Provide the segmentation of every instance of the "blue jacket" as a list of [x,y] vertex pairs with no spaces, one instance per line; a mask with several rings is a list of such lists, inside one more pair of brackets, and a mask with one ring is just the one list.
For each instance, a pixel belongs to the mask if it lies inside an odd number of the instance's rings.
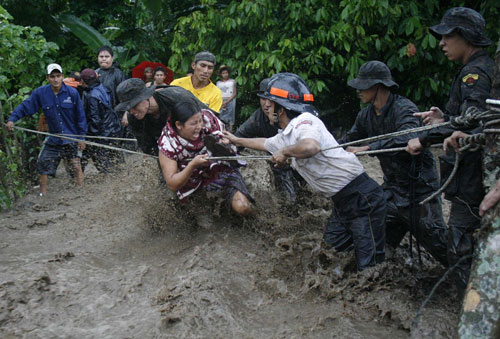
[[88,135],[101,136],[117,136],[121,131],[121,127],[120,120],[111,105],[111,100],[109,91],[100,83],[94,83],[84,91],[83,99],[84,111],[85,111],[88,125]]
[[[34,90],[30,97],[23,101],[11,114],[8,121],[16,122],[26,116],[36,114],[41,108],[44,113],[49,127],[49,132],[53,134],[62,134],[87,135],[87,125],[80,96],[76,90],[68,86],[63,83],[59,92],[56,96],[49,85],[42,86]],[[58,145],[73,143],[73,141],[50,136],[46,143]],[[85,138],[78,138],[83,140]]]

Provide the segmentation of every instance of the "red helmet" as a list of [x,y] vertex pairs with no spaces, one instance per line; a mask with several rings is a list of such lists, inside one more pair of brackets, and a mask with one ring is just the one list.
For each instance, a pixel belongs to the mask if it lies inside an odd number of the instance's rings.
[[314,101],[314,97],[304,80],[294,73],[277,73],[271,77],[266,89],[263,93],[259,93],[258,95],[263,98],[268,99],[279,104],[288,110],[294,111],[300,114],[306,112],[319,116],[319,112],[312,104]]

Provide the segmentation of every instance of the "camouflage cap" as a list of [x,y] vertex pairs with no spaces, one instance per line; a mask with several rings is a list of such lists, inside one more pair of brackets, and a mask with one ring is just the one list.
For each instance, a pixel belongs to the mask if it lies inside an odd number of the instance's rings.
[[368,89],[376,84],[380,83],[384,85],[389,88],[394,87],[399,87],[397,83],[393,81],[390,70],[386,64],[379,61],[374,60],[367,62],[360,67],[357,77],[349,81],[348,85],[358,90],[364,90]]
[[196,63],[199,61],[206,61],[210,62],[214,64],[215,67],[216,63],[216,58],[214,54],[208,51],[204,51],[197,53],[194,58],[194,63]]
[[146,87],[142,79],[136,78],[132,78],[124,81],[119,84],[116,90],[119,101],[120,99],[120,104],[115,107],[115,111],[121,112],[122,111],[127,111],[134,107],[142,101],[148,99],[153,95],[154,91],[154,87]]
[[440,24],[430,27],[430,32],[435,36],[440,39],[442,35],[449,34],[455,30],[467,41],[472,45],[482,47],[486,47],[492,44],[492,41],[484,35],[485,25],[485,20],[481,14],[472,9],[464,7],[455,7],[446,11],[442,19]]
[[257,94],[260,94],[266,91],[267,88],[270,80],[270,78],[266,78],[262,80],[259,85],[259,90],[256,91]]

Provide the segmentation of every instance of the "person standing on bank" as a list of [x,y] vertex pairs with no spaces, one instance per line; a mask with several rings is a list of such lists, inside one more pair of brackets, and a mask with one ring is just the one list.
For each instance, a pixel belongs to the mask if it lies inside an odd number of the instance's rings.
[[[457,7],[447,10],[442,19],[441,23],[430,28],[430,32],[440,39],[439,46],[450,61],[455,61],[463,65],[457,73],[452,83],[448,100],[444,112],[434,106],[427,112],[415,115],[422,118],[425,124],[436,124],[465,113],[470,107],[475,107],[481,111],[486,110],[486,100],[490,94],[494,63],[484,49],[493,42],[484,34],[485,26],[485,20],[479,13],[469,8]],[[452,201],[449,221],[448,258],[450,266],[455,264],[461,257],[473,253],[474,245],[473,233],[480,227],[480,219],[479,206],[484,196],[484,189],[482,184],[481,151],[463,153],[457,172],[445,191],[445,199]],[[419,154],[424,147],[434,143],[444,142],[448,145],[447,136],[454,139],[468,136],[462,131],[456,131],[449,127],[440,127],[420,134],[408,142],[407,151],[412,154]],[[462,262],[454,273],[459,290],[464,291],[468,281],[472,258]],[[455,154],[441,157],[441,173],[442,180],[446,180],[452,170],[455,159]],[[472,128],[465,132],[472,133],[481,132],[482,127]]]
[[110,91],[111,95],[111,99],[113,108],[120,103],[116,93],[116,90],[119,84],[126,79],[125,75],[121,70],[114,62],[114,56],[112,48],[108,46],[102,46],[98,51],[98,63],[100,67],[95,71],[99,76],[101,83]]
[[170,84],[173,86],[179,86],[189,91],[203,103],[216,112],[219,112],[222,105],[222,92],[217,86],[212,83],[210,79],[213,73],[216,62],[215,55],[208,51],[204,51],[196,54],[191,66],[193,70],[193,74],[188,76],[176,79]]
[[[409,230],[415,238],[437,260],[446,267],[447,263],[446,249],[447,239],[447,228],[443,219],[440,199],[436,198],[422,206],[417,204],[436,191],[439,187],[438,177],[434,159],[430,151],[426,149],[421,155],[413,156],[404,151],[377,154],[384,176],[384,182],[383,186],[387,201],[386,234],[386,243],[396,248]],[[343,143],[422,126],[421,120],[412,115],[419,110],[411,100],[391,92],[392,88],[398,88],[398,84],[393,81],[390,70],[382,61],[370,61],[362,65],[356,78],[349,81],[348,85],[356,89],[362,103],[369,104],[359,112],[355,122],[350,131],[338,142]],[[416,133],[373,142],[365,146],[348,146],[346,151],[356,153],[361,151],[385,149],[404,146]]]
[[233,133],[233,128],[235,121],[236,99],[237,92],[236,81],[230,78],[231,67],[225,65],[221,65],[218,71],[218,74],[221,80],[217,81],[216,86],[221,90],[222,94],[223,103],[221,108],[219,117],[222,121],[226,123],[226,129]]
[[[14,109],[7,122],[7,127],[9,131],[13,130],[15,122],[26,116],[35,114],[42,108],[51,134],[67,134],[85,136],[87,132],[87,126],[81,100],[77,91],[63,83],[63,74],[61,66],[57,64],[49,64],[47,68],[46,80],[50,83],[34,90],[31,96]],[[77,187],[83,185],[83,174],[80,163],[81,151],[85,149],[85,143],[77,142],[51,136],[45,140],[37,161],[37,171],[39,175],[41,196],[47,195],[48,175],[55,176],[58,165],[61,159],[68,159],[72,169]],[[76,137],[83,140],[85,137]]]
[[278,124],[281,129],[276,136],[269,138],[239,138],[225,131],[226,137],[236,145],[269,152],[272,154],[271,160],[278,165],[286,165],[290,159],[292,166],[308,183],[313,189],[332,199],[334,205],[328,228],[333,235],[326,240],[339,252],[354,249],[358,269],[363,270],[384,261],[386,203],[382,188],[366,174],[363,167],[355,155],[340,148],[324,150],[338,145],[335,139],[328,131],[322,121],[313,114],[316,110],[312,104],[314,98],[303,79],[292,73],[278,73],[272,77],[265,92],[259,95],[267,100],[270,107],[268,114],[271,123]]

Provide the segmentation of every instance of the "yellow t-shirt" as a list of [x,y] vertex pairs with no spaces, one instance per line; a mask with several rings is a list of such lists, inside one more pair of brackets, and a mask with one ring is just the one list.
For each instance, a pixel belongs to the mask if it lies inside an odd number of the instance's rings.
[[215,85],[211,82],[206,86],[200,89],[196,89],[194,88],[191,80],[191,76],[187,76],[185,77],[179,78],[172,81],[170,85],[178,86],[183,88],[189,91],[194,95],[202,102],[206,104],[210,108],[218,113],[223,103],[222,97],[222,93],[220,89]]

